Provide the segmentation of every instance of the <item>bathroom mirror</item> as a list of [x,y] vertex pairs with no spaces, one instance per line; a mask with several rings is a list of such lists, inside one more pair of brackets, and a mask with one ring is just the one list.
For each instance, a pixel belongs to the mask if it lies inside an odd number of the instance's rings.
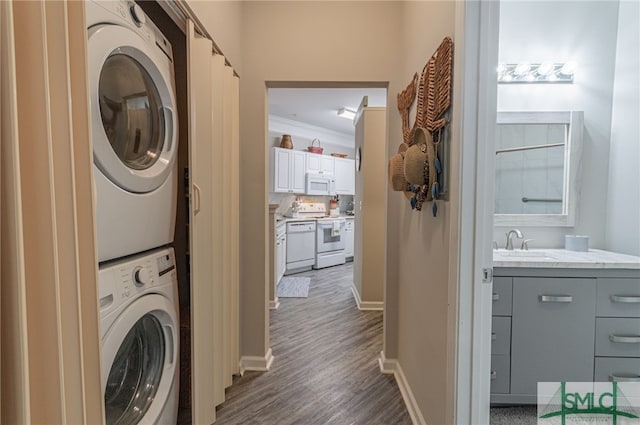
[[494,225],[502,226],[573,226],[575,221],[576,204],[580,186],[578,173],[582,149],[583,115],[582,111],[544,112],[528,111],[530,112],[498,112],[495,145],[496,152],[495,163],[495,195]]

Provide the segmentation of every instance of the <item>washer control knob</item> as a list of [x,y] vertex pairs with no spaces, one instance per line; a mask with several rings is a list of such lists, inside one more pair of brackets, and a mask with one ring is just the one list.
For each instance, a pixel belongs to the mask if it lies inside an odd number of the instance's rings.
[[133,274],[133,279],[136,286],[143,286],[150,282],[150,278],[149,274],[145,268],[139,266],[134,269]]
[[133,20],[135,24],[139,27],[146,23],[146,17],[143,10],[142,9],[139,5],[135,4],[130,7],[130,13]]

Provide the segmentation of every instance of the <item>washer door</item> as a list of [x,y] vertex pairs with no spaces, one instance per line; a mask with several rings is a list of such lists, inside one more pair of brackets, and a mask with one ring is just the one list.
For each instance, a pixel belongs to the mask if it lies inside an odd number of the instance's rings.
[[116,320],[103,339],[103,370],[106,424],[119,424],[155,423],[159,417],[169,396],[175,377],[178,344],[176,330],[178,324],[174,307],[165,297],[155,294],[142,296],[132,303]]
[[175,98],[172,86],[172,64],[165,54],[153,43],[147,42],[132,30],[118,25],[97,25],[89,29],[88,50],[88,61],[90,84],[90,102],[92,125],[92,138],[95,164],[111,181],[123,189],[135,193],[144,193],[152,191],[162,185],[171,171],[177,151],[177,125],[175,113]]

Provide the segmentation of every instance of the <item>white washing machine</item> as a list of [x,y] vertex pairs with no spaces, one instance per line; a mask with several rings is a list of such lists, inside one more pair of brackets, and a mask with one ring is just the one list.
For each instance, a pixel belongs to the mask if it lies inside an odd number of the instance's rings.
[[102,347],[103,394],[105,402],[106,424],[176,424],[179,398],[179,323],[176,270],[173,249],[161,249],[152,253],[109,264],[99,271],[100,320]]
[[91,116],[97,225],[98,261],[102,262],[162,246],[172,242],[175,228],[177,176],[176,166],[177,146],[177,121],[172,46],[137,4],[127,1],[89,1],[85,3],[88,32],[88,65],[90,112]]

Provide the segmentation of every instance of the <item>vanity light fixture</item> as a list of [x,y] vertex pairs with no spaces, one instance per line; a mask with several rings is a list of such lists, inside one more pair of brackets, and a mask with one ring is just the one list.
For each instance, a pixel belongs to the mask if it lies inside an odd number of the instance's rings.
[[573,78],[576,68],[575,62],[559,63],[547,62],[530,64],[529,63],[509,64],[499,64],[497,70],[497,77],[498,83],[573,83]]
[[356,112],[349,109],[344,108],[340,108],[342,109],[339,109],[337,114],[339,117],[347,119],[352,120],[356,117]]

